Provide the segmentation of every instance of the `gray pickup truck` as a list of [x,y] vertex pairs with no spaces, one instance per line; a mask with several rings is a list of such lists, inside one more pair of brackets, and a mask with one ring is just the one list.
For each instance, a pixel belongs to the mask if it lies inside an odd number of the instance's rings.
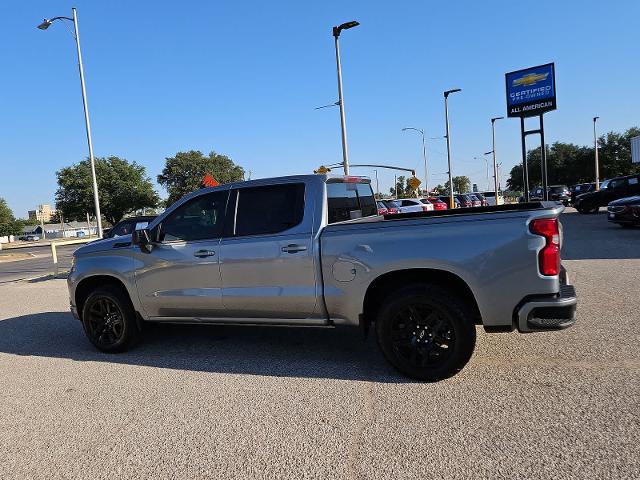
[[564,208],[554,203],[534,203],[383,216],[379,217],[369,178],[305,175],[241,182],[200,190],[182,198],[144,228],[129,235],[90,243],[76,250],[68,282],[71,310],[81,322],[90,341],[101,351],[112,352],[128,349],[139,339],[144,322],[311,326],[322,327],[359,326],[366,333],[373,324],[379,346],[389,362],[408,377],[431,381],[454,375],[469,361],[475,347],[476,325],[483,325],[486,331],[545,331],[566,328],[575,322],[576,295],[560,263],[561,226],[557,218]]

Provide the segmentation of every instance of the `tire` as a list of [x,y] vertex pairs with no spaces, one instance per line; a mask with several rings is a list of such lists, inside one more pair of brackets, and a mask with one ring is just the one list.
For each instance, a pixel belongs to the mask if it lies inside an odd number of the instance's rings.
[[582,214],[593,214],[598,212],[599,211],[599,207],[591,204],[584,204],[579,207],[581,208],[577,208],[578,212]]
[[137,325],[135,312],[127,293],[121,288],[114,286],[98,287],[92,291],[84,303],[82,314],[82,322],[85,333],[92,344],[101,351],[111,353],[125,351],[130,348],[138,341],[140,333]]
[[475,347],[476,333],[473,317],[467,304],[444,288],[430,284],[413,284],[395,291],[383,301],[376,318],[376,333],[378,344],[386,359],[401,373],[411,378],[424,381],[438,381],[454,375],[464,367],[471,357]]

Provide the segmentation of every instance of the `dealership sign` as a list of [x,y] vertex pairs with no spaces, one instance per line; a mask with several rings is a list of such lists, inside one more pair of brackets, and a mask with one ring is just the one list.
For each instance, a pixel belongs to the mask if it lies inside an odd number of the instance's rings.
[[524,117],[540,115],[547,111],[556,110],[555,74],[554,63],[547,64],[508,73],[505,76],[506,83],[507,113],[507,117]]

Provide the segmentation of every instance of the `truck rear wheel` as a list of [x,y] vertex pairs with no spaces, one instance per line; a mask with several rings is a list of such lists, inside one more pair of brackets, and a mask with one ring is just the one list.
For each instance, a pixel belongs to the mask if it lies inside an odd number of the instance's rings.
[[383,302],[376,319],[376,332],[378,343],[386,359],[403,374],[411,378],[427,381],[437,381],[452,376],[462,369],[471,357],[475,346],[476,330],[469,307],[460,299],[444,288],[428,284],[414,284],[397,290]]
[[122,289],[115,286],[104,286],[96,289],[90,293],[84,304],[82,311],[82,322],[85,333],[93,345],[103,352],[118,352],[126,350],[135,344],[139,336],[139,332],[136,320],[135,312],[127,295]]

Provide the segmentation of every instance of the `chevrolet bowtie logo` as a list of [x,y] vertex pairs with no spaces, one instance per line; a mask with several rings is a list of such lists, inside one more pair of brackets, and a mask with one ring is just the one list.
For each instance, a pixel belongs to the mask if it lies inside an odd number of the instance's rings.
[[530,73],[518,78],[513,80],[513,86],[528,86],[535,85],[537,82],[545,80],[549,74],[547,73],[542,74],[534,73]]

